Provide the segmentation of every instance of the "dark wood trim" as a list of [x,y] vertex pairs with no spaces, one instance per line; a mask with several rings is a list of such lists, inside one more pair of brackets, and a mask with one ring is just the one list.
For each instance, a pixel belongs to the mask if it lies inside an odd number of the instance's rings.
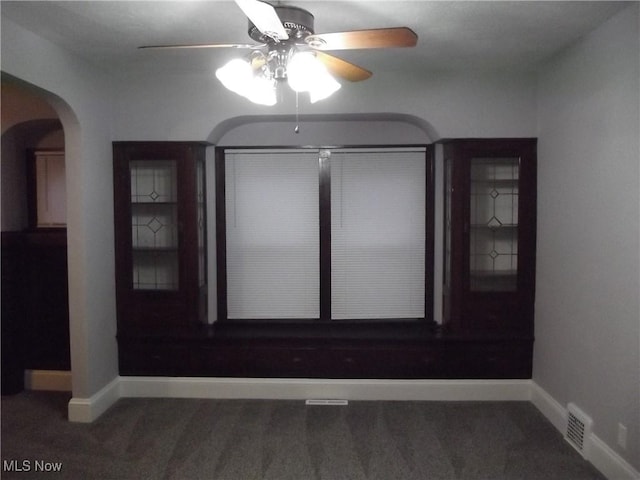
[[130,203],[131,189],[127,155],[124,146],[118,147],[114,142],[113,149],[114,227],[115,250],[116,296],[118,330],[125,328],[125,322],[128,300],[128,293],[132,288],[132,276],[131,271],[132,259],[131,236],[131,207]]
[[518,289],[520,296],[520,303],[525,306],[522,313],[529,328],[528,333],[533,336],[534,328],[535,284],[536,260],[536,247],[537,239],[536,235],[537,215],[537,141],[534,140],[522,146],[521,177],[520,183],[519,240],[519,251],[523,251],[522,266],[518,280]]
[[450,253],[449,277],[450,288],[446,293],[445,306],[446,310],[444,321],[446,327],[458,331],[462,326],[462,289],[454,286],[464,277],[464,264],[463,259],[465,247],[465,236],[463,228],[452,228],[457,225],[463,225],[465,221],[464,208],[465,190],[460,186],[465,184],[466,177],[465,170],[461,167],[464,158],[456,144],[444,143],[443,149],[444,165],[450,164],[450,178],[449,207],[452,227],[449,231]]
[[36,152],[33,148],[26,151],[26,183],[27,205],[28,224],[29,228],[33,229],[37,227],[37,191],[36,156]]
[[433,319],[434,301],[434,250],[435,246],[434,242],[435,224],[434,215],[435,217],[435,146],[432,144],[426,146],[425,158],[426,166],[425,189],[425,272],[425,319]]
[[215,152],[216,214],[216,255],[217,293],[217,315],[218,321],[223,321],[227,320],[228,313],[227,308],[227,273],[226,250],[226,190],[225,149],[220,147],[216,147]]
[[321,150],[319,157],[319,221],[320,245],[320,320],[331,320],[331,169],[330,158],[324,155]]
[[[203,285],[198,284],[197,289],[199,293],[198,297],[200,317],[199,321],[206,324],[209,320],[209,307],[208,302],[209,294],[208,290],[209,280],[209,271],[208,266],[209,262],[208,241],[209,230],[207,221],[208,215],[207,170],[207,154],[205,148],[197,158],[196,173],[199,165],[202,164],[202,207],[203,209],[202,216],[204,224],[203,230],[203,238],[204,260]],[[199,225],[196,225],[196,229],[199,229]],[[199,266],[199,257],[197,263]],[[197,239],[197,231],[196,236]]]
[[[189,240],[195,240],[193,228],[197,222],[196,211],[189,203],[190,197],[195,193],[195,166],[193,160],[193,150],[187,146],[182,154],[176,154],[176,176],[178,185],[177,192],[178,226],[179,276],[179,289],[189,294],[188,302],[196,302],[191,289],[197,288],[194,275],[190,275],[189,269],[197,264],[197,248],[183,248],[188,241],[190,245],[198,244]],[[187,161],[180,161],[183,157]]]

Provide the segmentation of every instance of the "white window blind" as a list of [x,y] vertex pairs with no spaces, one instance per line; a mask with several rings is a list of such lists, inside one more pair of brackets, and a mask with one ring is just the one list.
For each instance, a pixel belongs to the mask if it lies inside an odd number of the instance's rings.
[[361,150],[331,151],[331,306],[333,319],[422,318],[425,314],[425,173],[426,166],[424,149],[405,150],[391,149],[373,151]]
[[227,150],[225,156],[226,194],[227,282],[227,313],[229,319],[319,318],[319,215],[318,152],[309,150],[262,151],[258,150]]

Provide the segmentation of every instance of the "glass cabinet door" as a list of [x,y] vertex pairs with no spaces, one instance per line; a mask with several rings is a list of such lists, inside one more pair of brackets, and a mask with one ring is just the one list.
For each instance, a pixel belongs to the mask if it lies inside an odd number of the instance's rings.
[[470,166],[470,216],[469,249],[470,290],[478,292],[512,292],[517,290],[518,258],[518,230],[519,176],[520,158],[472,158]]
[[175,160],[136,160],[130,162],[131,194],[132,263],[133,290],[179,290],[179,241],[177,183],[177,165]]

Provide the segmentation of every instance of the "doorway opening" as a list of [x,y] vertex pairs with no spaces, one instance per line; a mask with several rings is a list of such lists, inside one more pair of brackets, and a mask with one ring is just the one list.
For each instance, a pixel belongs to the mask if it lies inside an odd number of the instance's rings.
[[2,244],[2,394],[16,393],[24,389],[37,389],[71,391],[71,364],[70,360],[65,171],[65,133],[59,116],[42,96],[23,85],[3,78],[1,83],[2,93],[2,204],[1,228]]

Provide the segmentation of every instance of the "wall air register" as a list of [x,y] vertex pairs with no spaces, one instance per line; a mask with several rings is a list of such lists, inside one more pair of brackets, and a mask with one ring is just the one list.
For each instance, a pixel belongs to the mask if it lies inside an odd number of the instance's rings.
[[573,403],[569,403],[568,406],[567,427],[565,435],[565,439],[585,458],[586,458],[588,444],[587,443],[590,436],[592,424],[592,419],[583,412]]

